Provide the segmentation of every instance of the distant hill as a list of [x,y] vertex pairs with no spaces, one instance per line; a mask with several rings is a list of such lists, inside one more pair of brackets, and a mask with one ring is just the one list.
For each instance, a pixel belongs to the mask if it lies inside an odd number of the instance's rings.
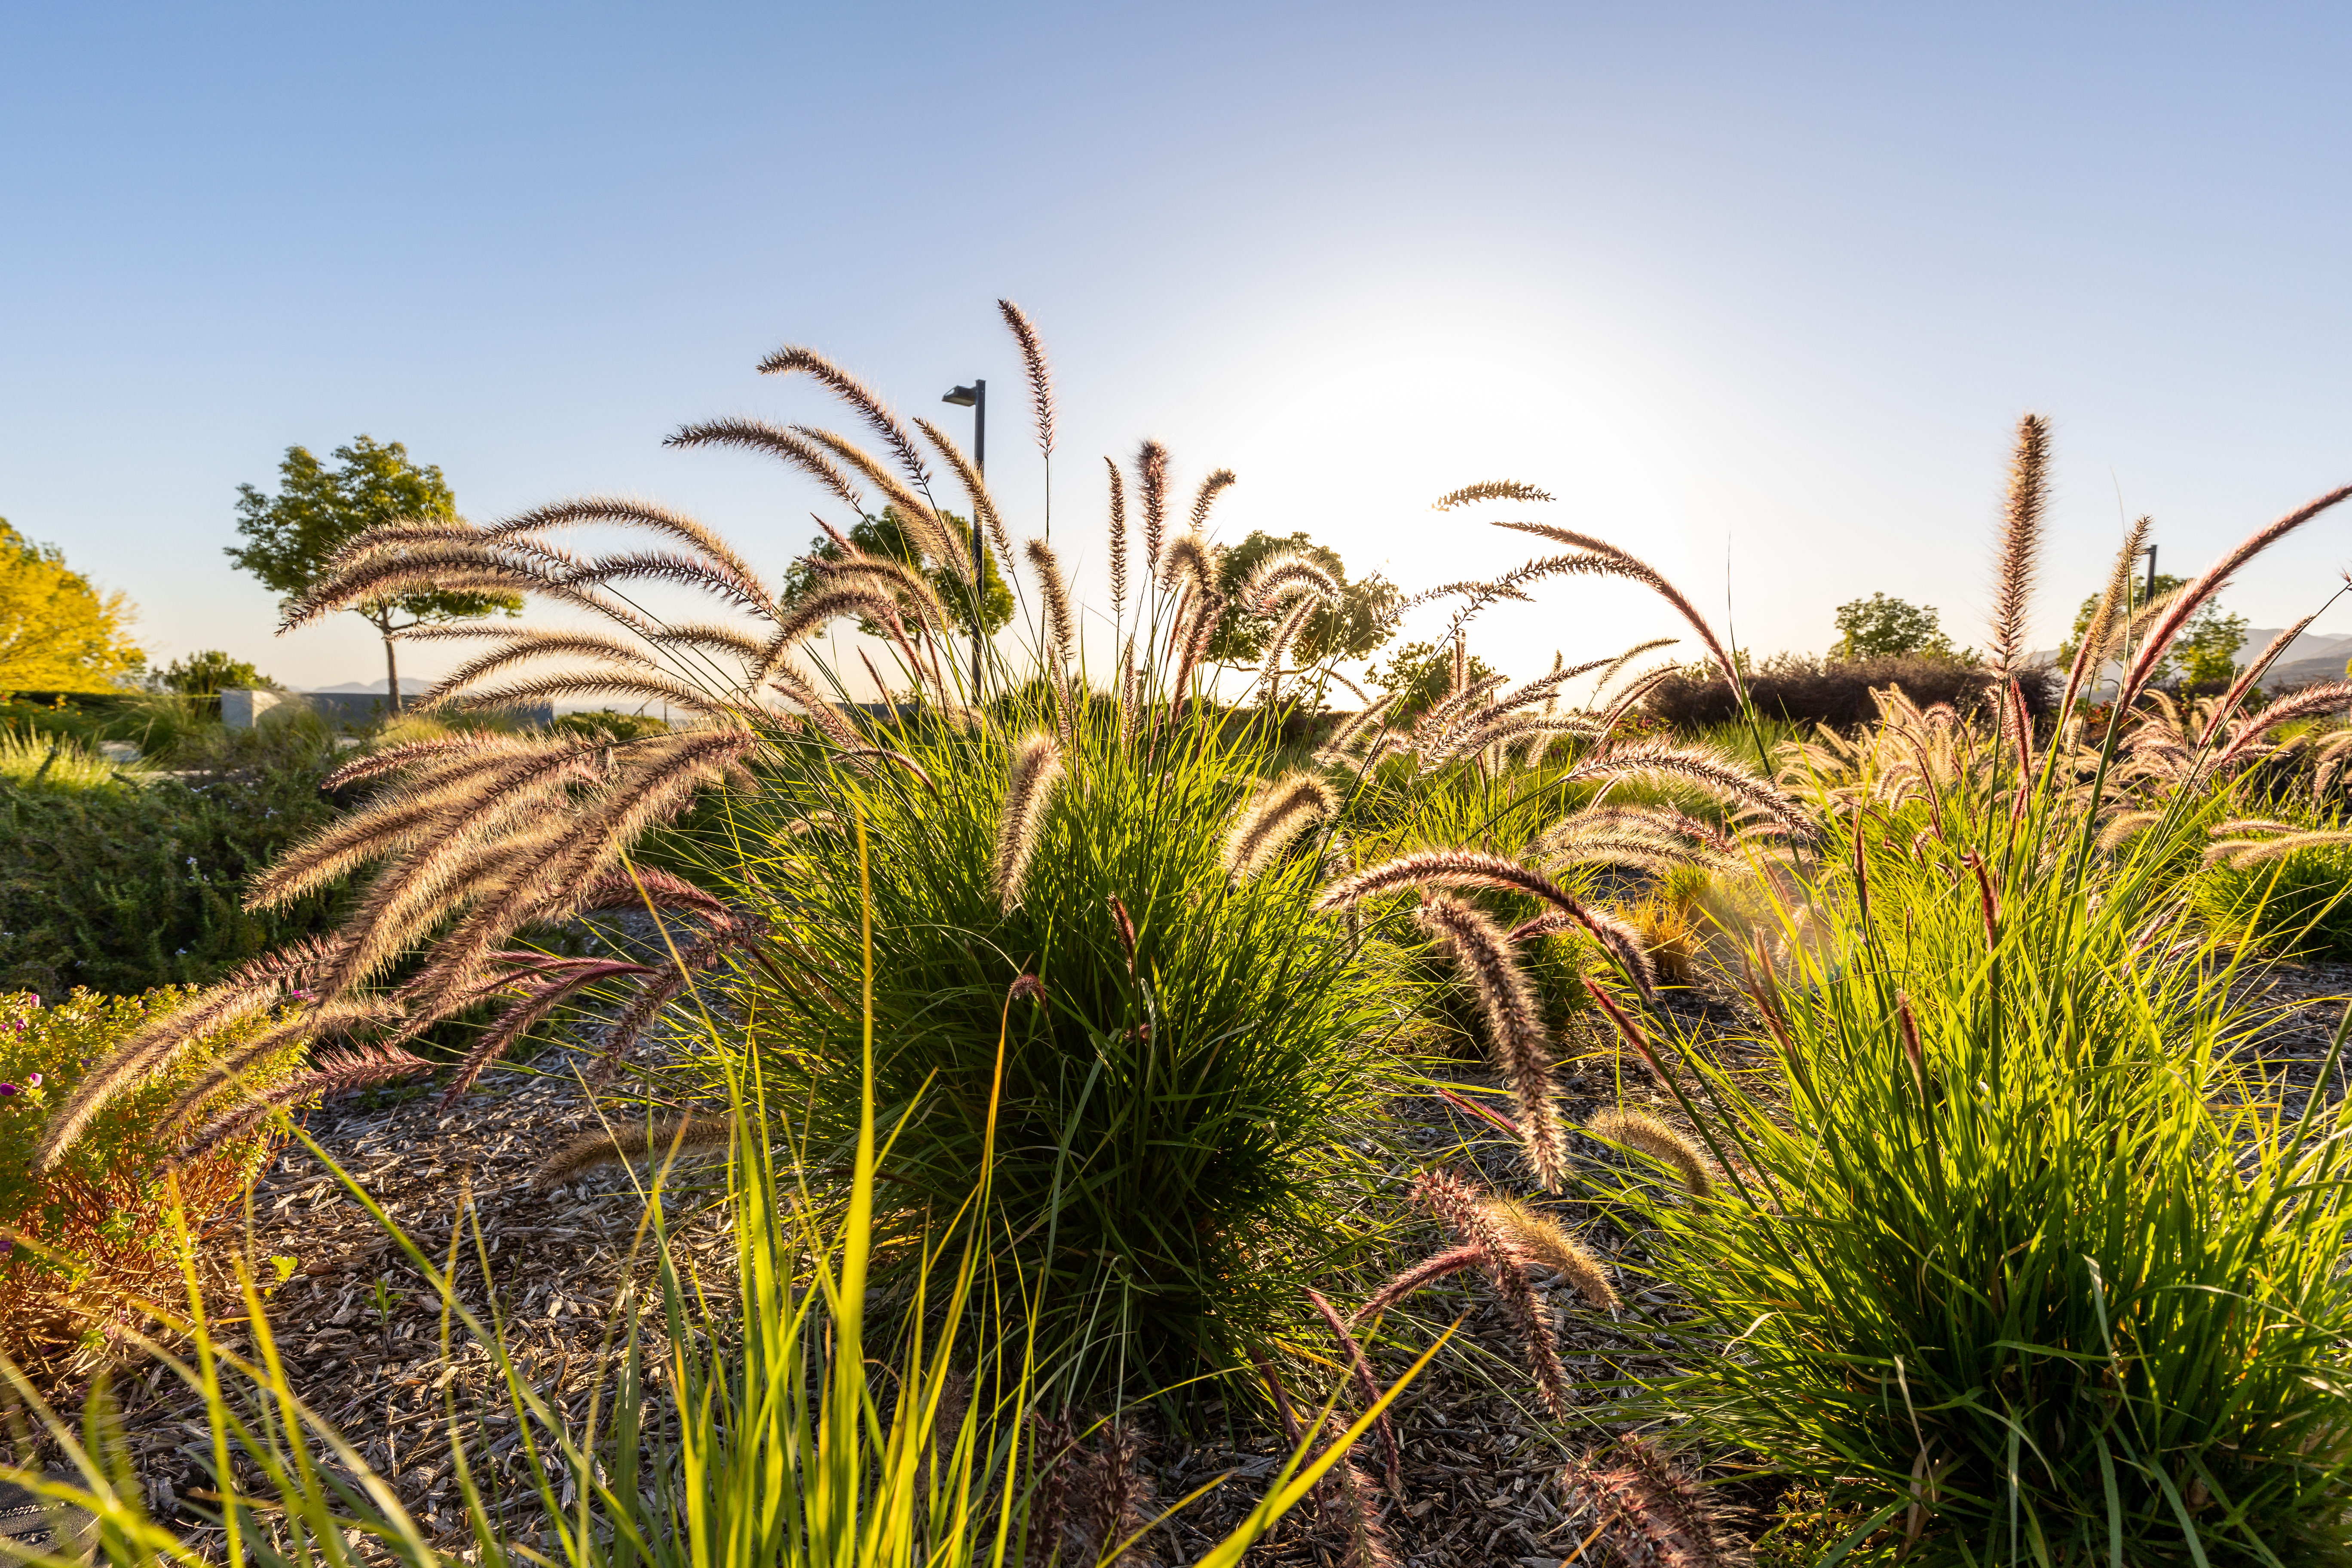
[[[363,694],[384,695],[389,689],[387,681],[382,678],[370,682],[351,681],[333,685],[295,689],[304,691],[324,694]],[[432,689],[434,681],[415,677],[402,677],[400,683],[403,695],[419,695]]]

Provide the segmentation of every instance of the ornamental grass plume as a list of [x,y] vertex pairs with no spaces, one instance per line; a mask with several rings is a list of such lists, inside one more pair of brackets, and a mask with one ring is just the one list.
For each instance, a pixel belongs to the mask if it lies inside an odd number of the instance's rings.
[[[1358,1398],[1368,1410],[1379,1401],[1381,1390],[1361,1345],[1344,1319],[1322,1294],[1310,1288],[1307,1293],[1317,1311],[1338,1342],[1347,1360],[1349,1374]],[[1402,1457],[1392,1421],[1385,1410],[1375,1420],[1374,1429],[1381,1446],[1384,1479],[1391,1497],[1402,1497],[1403,1489]]]
[[1513,480],[1479,481],[1447,493],[1433,503],[1433,510],[1444,511],[1465,505],[1490,500],[1508,500],[1549,502],[1555,500],[1552,495],[1534,486]]
[[1004,799],[998,820],[990,883],[1001,908],[1008,914],[1020,905],[1022,889],[1051,797],[1064,772],[1060,746],[1052,734],[1039,730],[1016,742],[1008,769]]
[[1567,1373],[1558,1353],[1548,1316],[1524,1275],[1522,1257],[1496,1222],[1482,1196],[1450,1173],[1441,1169],[1424,1172],[1413,1184],[1412,1194],[1466,1246],[1475,1248],[1520,1338],[1541,1403],[1553,1417],[1565,1420],[1570,1411]]
[[1248,879],[1271,864],[1297,836],[1335,813],[1339,805],[1328,784],[1317,774],[1297,770],[1263,787],[1241,813],[1225,839],[1222,860],[1235,880]]
[[758,370],[764,374],[805,374],[855,410],[879,437],[903,468],[908,479],[919,486],[927,486],[929,479],[914,443],[894,411],[865,383],[815,350],[789,346],[776,350],[759,363]]
[[2352,484],[2331,489],[2257,530],[2166,602],[2161,614],[2149,628],[2139,651],[2125,677],[2117,700],[2117,711],[2127,711],[2153,679],[2157,670],[2191,616],[2220,591],[2250,559],[2319,515],[2352,496]]
[[1499,1067],[1515,1097],[1518,1133],[1537,1177],[1547,1191],[1558,1191],[1567,1177],[1567,1147],[1553,1102],[1553,1060],[1545,1035],[1541,1005],[1502,931],[1481,910],[1445,894],[1425,894],[1416,915],[1421,926],[1438,941],[1477,997]]
[[1688,1193],[1703,1199],[1712,1194],[1714,1184],[1709,1161],[1696,1144],[1658,1119],[1638,1110],[1622,1107],[1599,1112],[1586,1122],[1586,1131],[1603,1142],[1638,1151],[1673,1170]]
[[1109,489],[1108,527],[1108,578],[1114,623],[1121,621],[1128,590],[1129,552],[1128,524],[1123,475],[1117,462],[1106,456],[1104,460],[1108,472]]
[[1040,335],[1024,310],[1009,298],[997,300],[999,310],[1019,346],[1032,398],[1036,438],[1043,457],[1050,461],[1055,443],[1055,406],[1048,358]]
[[1223,491],[1236,482],[1236,476],[1233,470],[1221,468],[1213,471],[1203,479],[1196,493],[1190,515],[1189,525],[1191,531],[1197,534],[1205,531],[1212,507]]
[[1993,612],[1989,651],[1995,668],[2004,675],[2012,674],[2022,663],[2027,614],[2036,573],[2049,490],[2050,425],[2044,416],[2028,412],[2019,421],[1999,536]]
[[1726,1518],[1699,1484],[1643,1437],[1630,1436],[1620,1440],[1605,1458],[1596,1452],[1574,1459],[1559,1477],[1576,1532],[1606,1546],[1611,1561],[1632,1568],[1747,1568],[1752,1560]]
[[1145,547],[1146,575],[1159,578],[1167,517],[1168,455],[1166,447],[1157,440],[1146,439],[1139,446],[1136,460]]
[[1057,681],[1064,681],[1076,655],[1075,616],[1066,581],[1060,570],[1056,554],[1045,539],[1032,538],[1024,548],[1040,585],[1044,615],[1045,643],[1051,650]]
[[817,483],[861,517],[867,510],[866,501],[826,448],[790,429],[761,420],[742,417],[730,417],[688,423],[665,439],[664,445],[688,450],[709,446],[730,447],[772,455]]
[[650,1121],[644,1125],[613,1129],[600,1126],[583,1132],[551,1153],[532,1173],[530,1184],[541,1190],[555,1187],[590,1171],[610,1164],[634,1163],[729,1147],[733,1132],[733,1120],[719,1116],[673,1115]]
[[1622,1304],[1601,1261],[1554,1218],[1516,1200],[1497,1199],[1489,1205],[1489,1212],[1528,1262],[1546,1268],[1572,1285],[1590,1305],[1598,1310],[1614,1312]]
[[1654,974],[1636,936],[1622,922],[1584,905],[1541,874],[1504,858],[1476,851],[1448,849],[1408,854],[1328,885],[1317,900],[1318,909],[1340,908],[1372,896],[1411,889],[1444,886],[1477,888],[1524,894],[1549,905],[1557,918],[1542,917],[1521,925],[1511,933],[1511,941],[1521,942],[1566,928],[1564,921],[1574,921],[1596,940],[1648,1002],[1656,1002]]
[[1199,532],[1192,531],[1169,542],[1160,555],[1158,578],[1162,586],[1171,591],[1187,591],[1197,596],[1206,596],[1214,590],[1218,576],[1218,553]]
[[1546,524],[1528,522],[1500,522],[1494,525],[1547,538],[1586,552],[1592,564],[1578,566],[1578,570],[1623,577],[1644,585],[1667,602],[1694,630],[1736,691],[1745,692],[1745,677],[1738,663],[1725,648],[1711,626],[1679,590],[1660,573],[1622,549],[1595,537]]

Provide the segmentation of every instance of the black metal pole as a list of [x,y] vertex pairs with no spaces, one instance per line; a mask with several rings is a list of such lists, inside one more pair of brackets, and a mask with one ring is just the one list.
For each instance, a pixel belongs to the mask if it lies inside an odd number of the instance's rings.
[[[975,503],[971,521],[971,549],[974,573],[973,690],[975,703],[982,699],[982,656],[984,631],[986,558],[980,508]],[[974,467],[984,478],[985,458],[985,380],[977,378],[973,381],[975,429],[974,437]]]

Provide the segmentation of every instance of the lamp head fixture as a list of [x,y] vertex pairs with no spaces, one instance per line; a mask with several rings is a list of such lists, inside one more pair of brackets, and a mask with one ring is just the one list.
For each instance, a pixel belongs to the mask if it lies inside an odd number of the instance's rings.
[[973,386],[959,385],[942,396],[942,402],[949,405],[964,407],[974,406],[977,401],[977,394]]

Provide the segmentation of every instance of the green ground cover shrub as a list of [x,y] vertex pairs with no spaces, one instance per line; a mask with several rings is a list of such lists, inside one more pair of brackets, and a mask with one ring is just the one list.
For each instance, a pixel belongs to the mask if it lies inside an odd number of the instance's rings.
[[[166,988],[141,995],[105,997],[80,989],[47,1005],[31,993],[0,995],[0,1354],[22,1368],[55,1373],[99,1329],[137,1321],[133,1297],[175,1296],[179,1268],[166,1217],[175,1204],[197,1236],[206,1236],[281,1136],[267,1128],[227,1141],[170,1173],[156,1126],[165,1107],[196,1084],[213,1052],[256,1037],[278,1019],[259,1014],[223,1029],[107,1105],[58,1165],[37,1173],[31,1168],[38,1131],[46,1115],[74,1094],[89,1068],[154,1017],[188,1000],[193,992]],[[254,1064],[246,1081],[257,1091],[288,1079],[299,1062],[299,1047],[293,1045]]]
[[338,758],[331,737],[318,726],[291,722],[234,734],[217,728],[192,735],[169,755],[173,773],[141,784],[63,792],[0,775],[0,984],[54,994],[77,985],[110,993],[134,993],[167,984],[207,984],[268,948],[331,928],[339,905],[334,892],[319,894],[284,911],[249,912],[242,907],[247,879],[292,843],[328,821],[334,808],[320,786]]

